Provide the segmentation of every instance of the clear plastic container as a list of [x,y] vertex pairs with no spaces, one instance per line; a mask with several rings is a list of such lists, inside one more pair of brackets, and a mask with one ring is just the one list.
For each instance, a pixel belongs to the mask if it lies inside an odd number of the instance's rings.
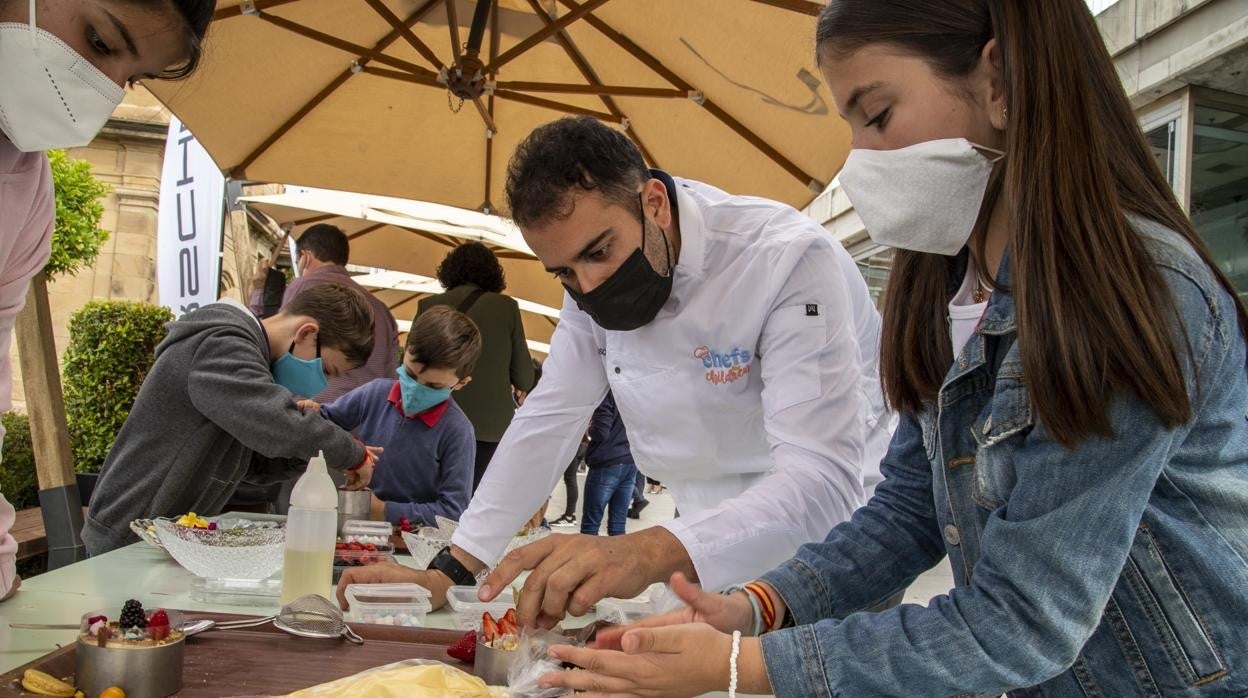
[[478,600],[477,594],[478,588],[474,586],[451,586],[447,592],[447,599],[456,623],[456,627],[462,630],[479,630],[481,626],[482,614],[487,611],[497,619],[502,617],[509,609],[514,608],[514,596],[511,588],[505,589],[493,602],[482,602]]
[[222,604],[234,606],[244,606],[278,608],[282,584],[280,578],[275,577],[261,580],[211,579],[196,577],[191,580],[190,596],[193,601],[206,604]]
[[392,527],[388,522],[378,521],[350,520],[344,526],[342,535],[338,537],[336,550],[340,552],[348,545],[351,549],[368,548],[368,552],[377,553],[394,553],[394,547],[391,539]]
[[423,627],[426,616],[431,610],[430,591],[417,584],[349,584],[345,591],[349,606],[349,621],[370,624],[409,627]]

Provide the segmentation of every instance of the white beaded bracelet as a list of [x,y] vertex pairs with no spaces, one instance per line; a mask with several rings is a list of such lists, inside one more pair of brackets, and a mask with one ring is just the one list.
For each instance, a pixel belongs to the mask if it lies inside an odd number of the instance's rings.
[[737,662],[740,650],[741,631],[733,631],[732,642],[732,648],[730,658],[730,671],[729,698],[736,698],[736,693],[738,682],[738,667]]

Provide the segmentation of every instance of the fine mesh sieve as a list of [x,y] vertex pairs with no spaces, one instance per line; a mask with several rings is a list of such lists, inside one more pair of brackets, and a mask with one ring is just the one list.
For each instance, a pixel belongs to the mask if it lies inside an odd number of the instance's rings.
[[297,636],[322,639],[344,637],[354,644],[363,644],[363,640],[346,623],[339,608],[323,596],[313,594],[298,598],[284,606],[273,621],[274,626],[283,631]]

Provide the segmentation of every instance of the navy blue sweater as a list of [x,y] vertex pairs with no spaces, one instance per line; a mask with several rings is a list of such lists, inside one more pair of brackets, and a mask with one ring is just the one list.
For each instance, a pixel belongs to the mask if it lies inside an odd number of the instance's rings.
[[624,424],[615,404],[612,394],[609,392],[594,413],[588,430],[590,441],[584,460],[589,468],[634,462]]
[[323,415],[343,428],[350,430],[366,444],[381,446],[385,449],[374,472],[370,486],[377,497],[385,502],[386,520],[398,524],[400,517],[434,526],[436,514],[457,521],[468,504],[471,494],[475,454],[475,431],[462,410],[450,399],[446,404],[445,411],[431,427],[421,417],[436,414],[438,407],[420,415],[408,417],[389,399],[397,384],[397,380],[377,379],[355,389],[322,408]]

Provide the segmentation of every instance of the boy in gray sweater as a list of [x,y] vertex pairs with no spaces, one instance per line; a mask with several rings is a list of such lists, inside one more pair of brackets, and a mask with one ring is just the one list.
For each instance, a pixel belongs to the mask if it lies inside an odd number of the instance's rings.
[[349,489],[363,489],[370,480],[379,449],[368,447],[318,414],[301,412],[294,403],[297,396],[316,395],[331,377],[363,364],[373,349],[373,316],[363,293],[341,285],[325,284],[301,292],[278,314],[260,321],[245,306],[228,299],[191,312],[168,326],[168,335],[156,349],[156,359],[106,460],[92,496],[82,537],[90,555],[97,555],[138,540],[128,528],[132,519],[179,515],[191,511],[206,515],[218,514],[241,481],[262,482],[290,478],[293,458],[299,469],[321,450],[329,467],[347,471]]

